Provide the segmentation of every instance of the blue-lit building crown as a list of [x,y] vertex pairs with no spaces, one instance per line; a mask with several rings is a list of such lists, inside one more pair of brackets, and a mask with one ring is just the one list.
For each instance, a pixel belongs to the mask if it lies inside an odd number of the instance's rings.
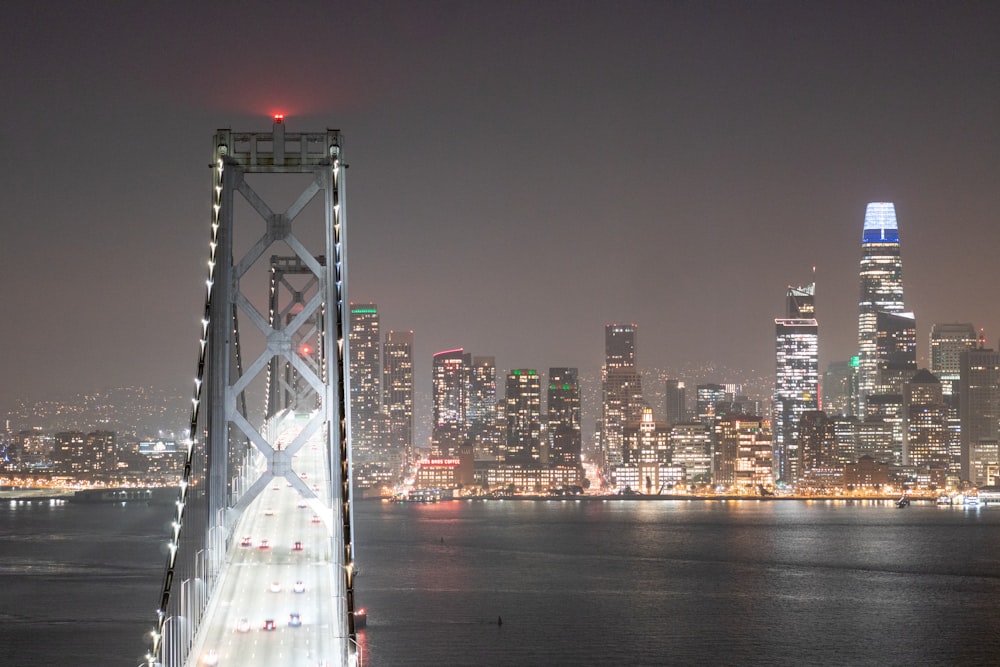
[[867,205],[864,223],[863,236],[863,243],[899,243],[899,237],[894,204],[890,202],[872,202]]

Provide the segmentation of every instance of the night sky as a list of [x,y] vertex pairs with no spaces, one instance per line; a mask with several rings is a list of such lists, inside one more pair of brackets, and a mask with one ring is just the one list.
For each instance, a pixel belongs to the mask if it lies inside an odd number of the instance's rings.
[[128,384],[174,387],[186,395],[194,378],[206,271],[212,138],[216,128],[269,132],[272,112],[283,111],[289,132],[340,128],[346,136],[350,299],[379,304],[383,329],[415,329],[419,388],[428,390],[431,353],[460,345],[476,355],[496,355],[498,368],[565,366],[596,373],[603,356],[603,325],[614,320],[639,324],[639,365],[675,368],[692,361],[774,372],[773,318],[783,316],[785,287],[816,280],[822,366],[855,353],[861,229],[867,201],[895,201],[902,242],[906,307],[918,316],[920,365],[925,364],[931,322],[973,321],[995,346],[1000,332],[997,288],[1000,283],[1000,2],[358,2],[15,2],[0,8],[0,128],[3,310],[0,403]]

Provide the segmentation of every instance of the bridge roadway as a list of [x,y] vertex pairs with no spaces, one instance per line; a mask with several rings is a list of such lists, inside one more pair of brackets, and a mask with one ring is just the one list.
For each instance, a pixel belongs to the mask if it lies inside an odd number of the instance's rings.
[[[261,666],[323,666],[336,664],[334,633],[334,606],[329,526],[333,514],[315,499],[307,500],[283,478],[275,478],[250,505],[237,526],[223,576],[211,601],[188,664],[250,667]],[[320,436],[306,442],[293,459],[292,467],[320,497],[327,497],[326,481],[323,477],[323,455]],[[295,432],[285,432],[279,440],[288,443],[294,438]],[[301,625],[293,625],[293,614],[298,614]],[[297,582],[301,582],[302,592],[296,592]]]

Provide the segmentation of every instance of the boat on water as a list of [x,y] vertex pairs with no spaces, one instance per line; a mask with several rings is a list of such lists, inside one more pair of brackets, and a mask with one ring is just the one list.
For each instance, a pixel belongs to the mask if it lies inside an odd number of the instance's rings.
[[980,500],[978,496],[967,496],[965,499],[965,506],[979,506]]
[[945,493],[937,498],[936,503],[939,505],[952,505],[952,498]]
[[910,500],[908,496],[904,494],[904,495],[899,498],[896,502],[897,508],[904,508],[910,506]]

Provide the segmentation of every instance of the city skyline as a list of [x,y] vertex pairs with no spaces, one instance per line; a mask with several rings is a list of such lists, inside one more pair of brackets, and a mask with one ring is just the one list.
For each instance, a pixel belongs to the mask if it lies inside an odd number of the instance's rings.
[[[300,64],[308,45],[291,45],[281,58],[248,57],[237,35],[263,35],[257,24],[291,28],[294,15],[260,8],[18,6],[4,9],[7,63],[1,83],[13,101],[0,150],[13,169],[3,181],[6,238],[0,257],[7,283],[17,287],[4,303],[28,324],[3,328],[2,345],[10,351],[0,387],[0,407],[12,408],[14,399],[138,384],[186,388],[195,369],[209,214],[208,138],[216,127],[266,131],[274,111],[285,111],[291,130],[326,124],[344,130],[349,172],[348,248],[351,301],[379,303],[383,330],[414,330],[415,386],[429,388],[432,352],[458,346],[497,358],[497,369],[575,367],[585,376],[600,369],[602,325],[635,321],[642,329],[642,367],[659,368],[702,362],[773,372],[773,325],[785,287],[815,279],[821,313],[820,368],[856,353],[858,232],[868,201],[894,201],[905,255],[906,308],[917,314],[918,367],[927,367],[930,325],[964,321],[985,328],[988,347],[1000,338],[1000,316],[981,295],[1000,281],[991,250],[1000,242],[995,199],[998,92],[989,87],[1000,9],[989,6],[771,4],[766,7],[626,4],[623,8],[555,3],[540,7],[387,4],[370,7],[306,3],[299,8],[339,50],[327,62]],[[305,73],[318,65],[334,74],[326,93],[304,97]],[[65,178],[51,169],[53,159],[84,166]],[[254,86],[236,86],[240,75],[255,76]],[[199,44],[216,44],[204,61]]]

